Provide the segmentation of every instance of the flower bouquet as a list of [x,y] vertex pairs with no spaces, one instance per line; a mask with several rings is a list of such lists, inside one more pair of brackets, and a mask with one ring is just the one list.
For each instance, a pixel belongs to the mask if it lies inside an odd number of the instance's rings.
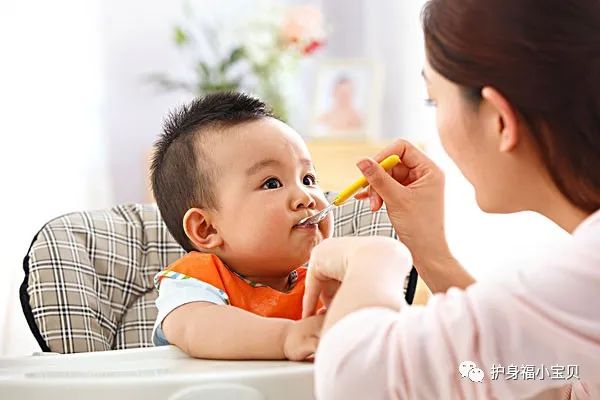
[[186,23],[175,26],[173,32],[174,43],[180,50],[189,52],[194,56],[192,78],[185,80],[172,77],[166,74],[153,74],[152,80],[166,90],[185,90],[199,96],[214,92],[236,90],[243,90],[256,94],[270,104],[275,115],[284,120],[288,119],[285,88],[287,82],[294,78],[299,60],[310,56],[324,45],[325,38],[322,15],[318,8],[308,5],[299,5],[283,7],[273,4],[268,8],[263,8],[235,26],[219,24],[213,25],[196,21],[189,3],[186,8]]

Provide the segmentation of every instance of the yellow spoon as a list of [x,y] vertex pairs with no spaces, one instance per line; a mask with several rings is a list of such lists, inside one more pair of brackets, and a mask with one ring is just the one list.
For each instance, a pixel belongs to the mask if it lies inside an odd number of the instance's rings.
[[[326,217],[326,215],[336,207],[342,204],[351,197],[359,190],[368,186],[368,182],[364,176],[362,176],[339,193],[330,205],[321,211],[312,216],[303,219],[297,224],[300,225],[317,224]],[[390,169],[399,163],[400,159],[398,155],[390,155],[379,163],[386,171]]]

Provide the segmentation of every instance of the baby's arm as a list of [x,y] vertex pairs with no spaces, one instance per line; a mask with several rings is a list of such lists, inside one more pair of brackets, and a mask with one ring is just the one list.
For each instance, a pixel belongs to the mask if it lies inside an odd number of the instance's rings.
[[297,321],[279,318],[266,318],[229,305],[218,305],[207,302],[193,302],[179,306],[167,315],[162,323],[162,329],[168,341],[194,357],[214,359],[279,359],[304,360],[315,352],[319,339],[323,318],[322,314]]

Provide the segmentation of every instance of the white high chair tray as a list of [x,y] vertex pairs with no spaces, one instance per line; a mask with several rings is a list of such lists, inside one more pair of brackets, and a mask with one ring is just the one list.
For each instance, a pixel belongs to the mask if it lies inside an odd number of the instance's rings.
[[222,361],[193,359],[172,345],[159,347],[61,355],[57,354],[37,355],[14,358],[0,358],[0,399],[30,399],[57,400],[70,399],[103,400],[134,399],[147,400],[159,399],[178,400],[205,399],[216,400],[273,400],[278,399],[301,400],[313,398],[313,364],[283,361]]

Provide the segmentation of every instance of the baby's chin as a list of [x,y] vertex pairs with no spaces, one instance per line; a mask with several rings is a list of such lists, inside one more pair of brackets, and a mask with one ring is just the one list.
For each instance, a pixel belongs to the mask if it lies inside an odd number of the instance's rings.
[[300,240],[296,237],[288,242],[281,243],[264,242],[262,246],[251,256],[245,260],[249,264],[257,266],[265,266],[267,270],[273,270],[282,273],[289,268],[289,272],[304,265],[309,261],[311,253],[314,247],[324,240],[321,234],[316,234],[309,238],[307,237]]
[[309,262],[311,252],[312,250],[316,245],[317,244],[314,245],[309,247],[309,248],[297,250],[295,253],[290,254],[289,260],[289,264],[298,267],[304,265]]
[[312,249],[316,246],[316,242],[315,244],[310,246],[299,248],[290,248],[282,252],[281,249],[276,250],[278,254],[271,258],[270,262],[274,262],[284,268],[287,266],[290,268],[290,271],[302,266],[308,263]]

